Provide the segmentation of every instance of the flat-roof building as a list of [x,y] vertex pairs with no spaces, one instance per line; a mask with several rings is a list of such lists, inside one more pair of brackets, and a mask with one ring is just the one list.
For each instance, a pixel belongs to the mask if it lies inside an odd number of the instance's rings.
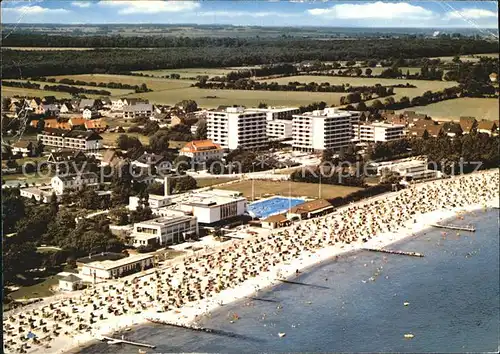
[[150,268],[155,264],[153,260],[154,256],[150,254],[140,254],[114,260],[100,260],[81,264],[79,274],[101,279],[109,279],[121,277]]
[[340,111],[330,107],[323,110],[318,110],[293,116],[293,125],[292,127],[293,141],[292,145],[294,150],[313,152],[328,149],[338,151],[342,148],[349,146],[352,138],[352,131],[351,116],[350,112]]
[[267,108],[253,108],[251,109],[258,112],[262,112],[266,113],[266,118],[268,121],[275,120],[292,120],[294,114],[298,114],[300,113],[300,109],[296,107],[269,107]]
[[49,146],[53,146],[61,148],[66,148],[74,150],[96,150],[102,148],[101,142],[102,138],[100,135],[92,131],[85,131],[73,130],[69,131],[60,129],[47,129],[37,135],[37,140],[42,142],[43,145]]
[[378,122],[372,123],[364,123],[353,125],[353,130],[354,136],[352,140],[362,142],[382,142],[396,140],[403,138],[405,134],[404,132],[405,126],[403,125]]
[[183,212],[170,209],[164,209],[159,213],[163,216],[157,218],[133,224],[135,225],[131,236],[133,240],[133,245],[137,247],[155,244],[163,245],[179,243],[183,242],[191,236],[198,235],[198,226],[196,217],[191,215],[186,215]]
[[267,128],[266,132],[269,139],[274,141],[279,140],[284,140],[292,138],[293,125],[291,120],[267,120]]
[[266,133],[267,123],[266,113],[257,111],[253,109],[246,109],[242,107],[230,107],[225,109],[207,111],[207,137],[214,143],[219,145],[224,149],[234,150],[240,147],[246,149],[253,149],[265,147],[268,142]]

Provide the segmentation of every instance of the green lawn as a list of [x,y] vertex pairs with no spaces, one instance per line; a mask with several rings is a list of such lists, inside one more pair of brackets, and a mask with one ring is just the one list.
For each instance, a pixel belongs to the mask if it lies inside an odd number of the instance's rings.
[[[300,75],[298,76],[285,77],[267,80],[263,80],[267,82],[276,82],[279,84],[286,84],[293,81],[304,83],[314,82],[319,83],[327,82],[333,85],[349,84],[353,86],[373,86],[376,84],[380,84],[384,86],[399,84],[404,84],[408,83],[416,86],[416,88],[394,88],[395,96],[392,96],[397,100],[404,96],[411,98],[422,94],[426,91],[434,91],[443,90],[444,88],[451,87],[458,85],[456,82],[441,81],[419,80],[384,79],[382,78],[355,77],[341,77]],[[346,95],[346,93],[336,94],[340,96]],[[312,93],[318,95],[321,93]],[[324,101],[328,103],[330,101]]]
[[29,286],[21,287],[17,290],[9,294],[13,298],[18,300],[34,298],[45,297],[51,296],[55,294],[51,290],[51,288],[58,285],[59,276],[54,275],[46,278],[42,281],[36,284]]
[[134,85],[140,85],[144,83],[151,89],[155,91],[162,91],[173,90],[188,87],[195,81],[185,80],[173,80],[169,79],[145,77],[125,75],[95,74],[82,74],[80,75],[71,75],[51,76],[57,80],[65,78],[84,81],[87,82],[95,82],[97,83],[102,82],[107,83],[111,82]]
[[166,69],[154,70],[138,71],[134,71],[134,73],[141,73],[151,75],[158,77],[167,76],[174,73],[179,74],[181,78],[190,77],[195,77],[199,75],[212,77],[217,76],[221,76],[225,75],[229,72],[238,70],[241,68],[233,68],[235,69],[227,68],[187,68],[183,69]]
[[479,120],[483,119],[492,120],[499,120],[499,111],[498,100],[493,98],[459,98],[457,99],[443,101],[425,106],[418,106],[406,109],[416,112],[426,114],[437,120],[458,120],[460,116],[472,116]]
[[229,177],[227,178],[197,178],[196,180],[198,188],[206,187],[232,181],[237,180],[237,178],[233,178]]

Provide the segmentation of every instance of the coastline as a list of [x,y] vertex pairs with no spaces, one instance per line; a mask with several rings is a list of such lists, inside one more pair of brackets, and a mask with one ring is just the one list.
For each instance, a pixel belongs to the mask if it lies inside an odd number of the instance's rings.
[[[433,195],[425,192],[430,189],[434,193],[439,193],[442,184],[445,188],[446,201],[434,204],[442,208],[409,216],[399,222],[398,227],[390,232],[376,232],[365,234],[361,233],[351,242],[336,242],[332,245],[304,250],[299,255],[269,267],[256,276],[249,278],[235,286],[220,291],[200,300],[185,303],[182,307],[166,312],[156,313],[156,306],[148,306],[147,310],[139,310],[118,316],[106,316],[102,319],[95,321],[90,330],[73,336],[71,332],[62,333],[51,340],[49,349],[44,351],[48,353],[75,353],[94,343],[103,335],[111,336],[120,331],[149,323],[147,317],[158,319],[171,323],[186,325],[194,325],[201,316],[218,309],[224,305],[241,300],[281,283],[278,279],[286,279],[294,276],[297,270],[302,272],[328,261],[334,257],[358,251],[363,248],[378,248],[388,246],[431,228],[430,224],[455,217],[462,212],[468,212],[490,206],[498,206],[497,189],[490,184],[499,177],[496,169],[469,175],[463,179],[457,179],[434,181],[417,185],[412,193],[423,191],[424,200],[433,200]],[[329,217],[339,215],[351,209],[370,210],[362,207],[377,205],[388,205],[402,195],[400,190],[369,198],[339,208],[325,217],[300,221],[291,227],[273,231],[274,236],[288,229],[314,224],[315,220],[333,222]],[[85,291],[67,295],[66,299],[76,299],[80,296],[81,308],[63,304],[67,300],[59,301],[69,310],[73,307],[73,313],[90,314],[84,310],[92,303],[96,304],[100,300]],[[467,191],[456,188],[463,180],[488,182],[485,191],[476,193],[474,189]],[[462,199],[462,206],[452,207],[455,202],[455,196]],[[148,273],[141,281],[154,280],[153,273]],[[123,281],[114,281],[107,284],[110,288],[119,284],[123,285]],[[35,354],[37,348],[33,346],[26,351]],[[167,266],[159,269],[165,271],[172,268]],[[367,242],[363,242],[361,237],[368,237]],[[398,213],[397,207],[390,211]],[[48,297],[47,302],[56,300]],[[379,220],[384,226],[385,220]],[[470,193],[475,193],[472,199]],[[470,204],[473,200],[477,204]],[[86,301],[82,302],[82,295]],[[40,305],[35,305],[39,310]]]
[[358,241],[348,245],[337,245],[325,247],[315,252],[307,252],[300,257],[287,264],[279,264],[257,277],[252,278],[233,288],[224,290],[215,296],[185,306],[177,313],[154,313],[150,311],[120,319],[102,331],[86,340],[82,337],[83,343],[79,343],[77,347],[68,345],[67,349],[63,348],[57,353],[77,353],[83,348],[99,342],[95,337],[102,335],[109,336],[123,331],[128,328],[133,328],[150,323],[146,318],[148,317],[184,325],[195,325],[198,317],[202,316],[212,311],[216,311],[224,306],[253,296],[262,291],[266,291],[281,283],[276,276],[278,271],[282,280],[288,280],[296,276],[296,270],[302,273],[331,260],[339,256],[347,256],[355,253],[365,248],[383,248],[407,239],[432,228],[431,224],[454,219],[461,213],[467,213],[487,208],[498,207],[498,200],[493,200],[485,203],[471,205],[449,209],[442,209],[419,215],[415,224],[409,220],[404,227],[393,232],[381,233],[364,243]]

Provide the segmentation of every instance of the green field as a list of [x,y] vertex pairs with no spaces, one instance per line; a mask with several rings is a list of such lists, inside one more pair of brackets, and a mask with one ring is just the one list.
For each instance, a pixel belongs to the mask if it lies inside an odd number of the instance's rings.
[[195,77],[200,75],[212,77],[217,76],[221,76],[225,75],[230,72],[242,69],[243,68],[186,68],[184,69],[164,69],[158,70],[136,71],[132,73],[141,73],[151,75],[158,77],[167,76],[171,74],[180,74],[181,78],[190,77]]
[[172,105],[185,99],[194,99],[200,107],[209,108],[215,108],[221,105],[241,105],[249,107],[256,107],[260,102],[264,102],[271,106],[284,106],[291,105],[293,106],[306,105],[316,101],[324,101],[331,105],[333,104],[338,105],[340,101],[340,97],[345,95],[345,93],[325,93],[303,92],[263,91],[233,90],[220,90],[200,89],[194,87],[172,90],[166,92],[153,92],[143,93],[138,96],[148,99],[151,103],[166,104]]
[[[485,57],[496,58],[500,57],[498,53],[486,53],[484,54],[463,55],[459,57],[461,61],[466,61],[475,62],[479,61],[480,57]],[[439,59],[444,62],[450,62],[453,60],[454,56],[445,56],[441,57],[434,57],[429,59]]]
[[[260,198],[269,195],[277,195],[288,196],[291,190],[291,197],[299,197],[318,198],[319,194],[319,184],[298,182],[288,182],[266,181],[263,184],[262,181],[254,181],[254,188],[255,198]],[[321,184],[321,198],[328,198],[343,197],[362,188]],[[230,185],[217,187],[220,189],[240,191],[248,198],[252,198],[252,181],[248,180],[244,180]]]
[[103,145],[109,145],[114,146],[118,137],[123,134],[127,135],[131,137],[136,137],[140,140],[143,145],[145,145],[149,144],[149,138],[139,133],[109,133],[108,132],[100,134],[103,139],[102,142]]
[[171,90],[188,87],[195,81],[183,80],[174,80],[159,78],[144,77],[125,75],[94,74],[82,74],[80,75],[73,75],[51,76],[57,80],[65,78],[76,80],[81,80],[87,82],[95,82],[97,83],[102,82],[107,83],[111,82],[134,85],[140,85],[145,82],[149,89],[156,91],[160,91]]
[[[485,119],[490,120],[499,120],[499,111],[498,100],[493,98],[459,98],[457,99],[443,101],[425,106],[418,106],[407,109],[416,112],[426,114],[437,120],[458,120],[460,116],[472,116],[479,120]],[[398,112],[403,112],[403,110]]]
[[[71,98],[71,94],[64,92],[49,91],[34,89],[30,89],[14,87],[2,86],[1,93],[1,97],[24,96],[35,97],[54,96],[57,98]],[[88,97],[92,97],[92,95],[87,95]]]
[[220,184],[236,180],[236,178],[233,178],[229,177],[227,178],[197,178],[196,180],[198,188],[206,187]]
[[[344,77],[316,76],[300,75],[298,76],[285,77],[267,80],[263,81],[270,82],[276,82],[279,84],[286,84],[292,81],[297,81],[303,83],[308,83],[313,82],[320,83],[327,82],[333,85],[349,84],[353,86],[373,86],[376,84],[380,84],[384,86],[399,84],[404,84],[408,83],[416,86],[416,88],[394,88],[395,93],[394,98],[397,100],[404,96],[411,98],[421,95],[427,91],[436,91],[457,85],[457,82],[445,81],[415,80],[387,79],[381,78],[353,77]],[[344,93],[340,93],[339,96],[347,95]],[[320,93],[312,93],[316,95]]]

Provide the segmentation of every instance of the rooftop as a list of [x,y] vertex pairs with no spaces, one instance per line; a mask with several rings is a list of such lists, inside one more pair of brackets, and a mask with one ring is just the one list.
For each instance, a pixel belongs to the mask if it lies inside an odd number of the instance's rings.
[[86,266],[105,270],[109,270],[117,268],[123,266],[141,261],[147,259],[153,258],[153,255],[147,254],[138,254],[116,260],[107,260],[91,262],[86,264]]
[[164,209],[162,213],[163,216],[133,224],[134,226],[138,225],[159,226],[165,226],[176,223],[182,220],[186,220],[191,219],[191,216],[186,216],[183,212],[169,209]]
[[323,209],[330,207],[333,205],[326,200],[324,199],[318,199],[316,200],[310,201],[303,203],[291,208],[289,212],[293,214],[297,214],[315,211]]
[[196,140],[188,143],[181,149],[181,152],[195,152],[211,150],[221,150],[221,146],[212,142],[211,140]]
[[304,117],[325,118],[331,118],[350,117],[351,115],[349,112],[343,111],[333,108],[326,108],[323,110],[318,110],[307,112],[305,112],[301,114],[294,115],[294,117]]

